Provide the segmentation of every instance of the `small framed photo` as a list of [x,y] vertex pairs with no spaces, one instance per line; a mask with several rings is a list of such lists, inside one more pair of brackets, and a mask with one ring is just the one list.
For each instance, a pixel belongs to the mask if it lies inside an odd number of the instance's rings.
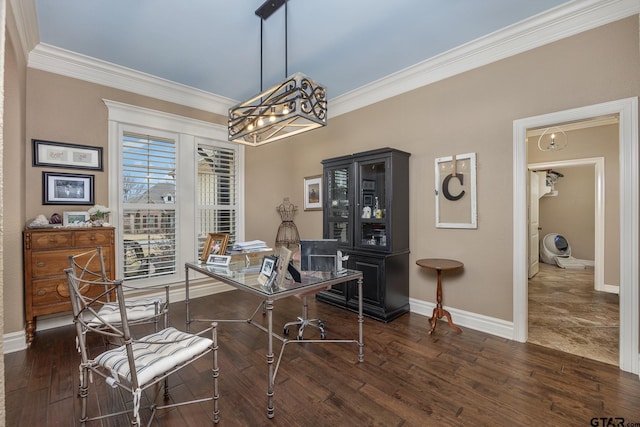
[[226,255],[226,249],[229,239],[229,234],[223,233],[209,233],[207,239],[205,243],[201,257],[201,261],[206,262],[208,261],[210,255]]
[[206,262],[206,264],[211,265],[224,267],[228,267],[230,265],[231,257],[232,256],[210,254]]
[[84,225],[90,218],[89,212],[71,212],[63,212],[63,226]]
[[45,205],[94,205],[94,175],[69,174],[63,173],[43,172],[43,198],[42,203]]
[[258,278],[258,281],[263,285],[270,283],[275,275],[275,270],[277,262],[277,257],[269,255],[263,257],[263,259],[260,271]]
[[362,182],[362,190],[365,191],[374,192],[376,188],[376,181],[374,180],[363,179]]
[[322,210],[322,175],[304,177],[304,211]]
[[87,146],[74,144],[37,140],[33,139],[33,166],[42,166],[77,169],[86,169],[103,171],[102,154],[102,147]]

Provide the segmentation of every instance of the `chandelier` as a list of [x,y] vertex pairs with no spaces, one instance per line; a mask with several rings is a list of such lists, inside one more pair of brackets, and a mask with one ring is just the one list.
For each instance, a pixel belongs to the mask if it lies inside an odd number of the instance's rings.
[[[326,88],[301,73],[294,73],[281,82],[264,91],[250,99],[236,105],[228,110],[228,140],[251,146],[261,145],[321,127],[326,125],[327,115],[327,109]],[[261,18],[261,87],[262,85],[262,38],[263,22],[284,3],[285,7],[285,76],[287,64],[287,0],[268,0],[254,12]]]
[[538,146],[539,150],[544,151],[558,151],[563,149],[567,147],[568,143],[568,138],[565,132],[561,128],[557,127],[551,127],[545,129],[540,136],[538,140]]

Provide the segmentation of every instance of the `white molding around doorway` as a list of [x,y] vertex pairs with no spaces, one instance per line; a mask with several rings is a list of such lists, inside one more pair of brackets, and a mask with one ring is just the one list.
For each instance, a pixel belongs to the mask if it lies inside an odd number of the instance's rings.
[[584,166],[594,166],[595,178],[594,186],[595,190],[594,234],[594,290],[614,293],[619,293],[619,285],[606,285],[604,282],[604,255],[605,233],[605,182],[604,157],[593,157],[540,163],[528,164],[529,170],[559,169],[560,168]]
[[620,217],[620,355],[619,366],[621,370],[640,374],[639,333],[639,324],[640,298],[638,281],[639,237],[639,186],[638,131],[638,97],[614,101],[521,119],[513,121],[513,174],[514,178],[513,195],[513,303],[514,340],[526,343],[528,326],[527,275],[527,217],[526,213],[527,175],[526,133],[528,128],[535,128],[557,123],[577,121],[613,114],[619,115]]

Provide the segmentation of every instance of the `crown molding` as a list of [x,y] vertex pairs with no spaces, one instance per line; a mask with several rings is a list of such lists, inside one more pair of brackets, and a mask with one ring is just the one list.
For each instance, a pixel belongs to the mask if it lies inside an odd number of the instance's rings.
[[28,67],[66,76],[97,84],[138,94],[226,116],[229,108],[238,102],[231,99],[124,67],[115,65],[111,63],[46,44],[40,42],[29,55]]
[[585,31],[640,13],[640,0],[575,0],[455,48],[335,98],[330,101],[331,108],[328,115],[332,118],[453,76]]
[[8,7],[10,11],[7,15],[8,19],[7,23],[7,27],[11,34],[16,47],[19,47],[25,61],[26,62],[30,51],[37,45],[39,38],[35,0],[9,0]]
[[[436,56],[385,77],[330,100],[329,119],[444,79],[600,26],[640,13],[640,0],[574,0]],[[48,45],[40,43],[29,53],[28,66],[34,68],[183,105],[226,116],[229,108],[239,102],[234,100],[123,67]],[[18,0],[11,0],[12,4],[23,4]],[[34,0],[26,0],[25,3],[33,4]],[[32,27],[38,27],[27,20]]]

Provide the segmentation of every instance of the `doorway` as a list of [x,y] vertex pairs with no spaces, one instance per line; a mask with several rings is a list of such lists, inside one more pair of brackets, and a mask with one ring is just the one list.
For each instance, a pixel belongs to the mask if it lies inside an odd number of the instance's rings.
[[[617,198],[611,189],[617,187],[617,179],[612,178],[618,171],[610,165],[618,160],[618,125],[616,116],[606,120],[573,123],[565,128],[571,147],[556,155],[571,159],[528,164],[531,178],[530,184],[531,194],[530,215],[531,229],[535,229],[535,235],[530,238],[530,258],[540,262],[535,266],[539,271],[533,275],[530,267],[528,286],[528,342],[618,366],[619,360],[619,315],[618,286],[604,285],[605,253],[605,194],[605,157],[572,159],[577,154],[592,153],[594,149],[607,157],[609,164],[609,195],[613,200],[607,206],[609,222],[606,227],[609,234],[619,235],[617,216],[611,213],[617,210]],[[562,236],[561,242],[566,242],[569,257],[561,258],[559,265],[548,250],[541,253],[538,244],[538,233],[545,247],[554,246],[556,233]],[[540,157],[535,142],[538,136],[533,132],[528,132],[528,158],[535,160]],[[615,249],[606,251],[609,264],[619,259]],[[620,269],[617,265],[608,265],[608,269]],[[610,280],[617,280],[609,271]]]
[[640,373],[638,353],[639,310],[638,269],[639,242],[638,233],[639,212],[638,153],[638,98],[634,97],[620,100],[517,120],[513,123],[514,137],[513,172],[514,176],[513,207],[513,257],[514,339],[521,342],[527,342],[528,316],[528,270],[527,247],[528,238],[527,221],[527,168],[526,135],[527,129],[544,127],[556,123],[567,123],[610,115],[619,115],[619,154],[620,210],[620,281],[620,306],[619,369],[637,374]]

